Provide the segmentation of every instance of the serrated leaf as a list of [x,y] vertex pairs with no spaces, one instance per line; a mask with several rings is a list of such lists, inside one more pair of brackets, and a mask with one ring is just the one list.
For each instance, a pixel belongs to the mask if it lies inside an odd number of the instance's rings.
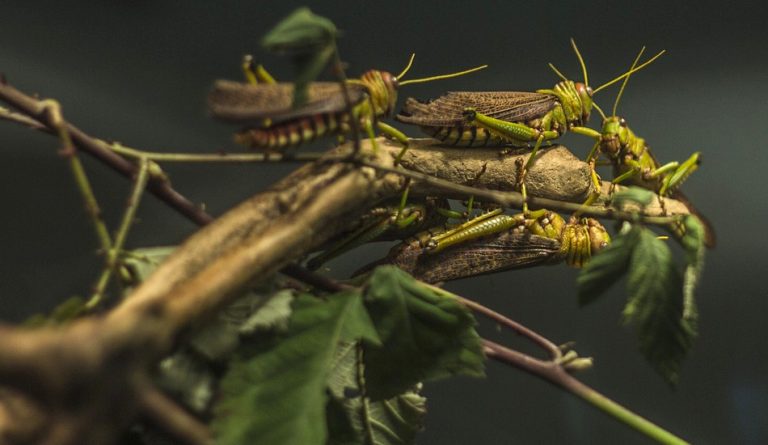
[[367,393],[367,388],[362,388],[361,383],[365,381],[359,377],[362,370],[358,344],[348,343],[340,346],[336,356],[335,365],[329,379],[329,389],[331,396],[327,410],[329,427],[329,445],[354,445],[362,443],[371,443],[379,445],[404,445],[414,443],[416,434],[423,429],[423,424],[426,413],[426,399],[419,394],[417,390],[411,390],[387,400],[371,401],[363,396]]
[[286,331],[291,313],[291,305],[295,293],[287,288],[276,293],[245,321],[239,327],[239,333],[249,335],[259,332],[272,330],[281,331]]
[[365,377],[368,387],[368,393],[373,400],[386,399],[401,393],[422,381],[437,379],[459,374],[479,377],[484,376],[484,360],[479,337],[475,329],[475,319],[466,307],[454,299],[436,293],[393,265],[376,268],[370,277],[365,295],[366,305],[383,343],[383,347],[367,347],[365,351]]
[[130,286],[133,286],[144,281],[176,248],[175,246],[159,246],[153,247],[141,248],[126,252],[121,259],[123,267],[129,272],[130,282],[124,283]]
[[282,20],[262,38],[262,46],[271,51],[286,52],[316,52],[318,47],[322,48],[333,44],[338,34],[337,28],[330,19],[312,13],[308,7],[301,7],[294,11]]
[[683,219],[683,224],[685,228],[685,234],[682,240],[682,244],[686,252],[686,265],[683,278],[683,294],[684,298],[683,309],[683,318],[693,320],[697,319],[697,312],[695,298],[695,291],[703,271],[705,254],[706,253],[705,242],[706,235],[704,226],[696,215],[688,215]]
[[260,338],[251,351],[233,360],[227,373],[221,383],[221,399],[215,408],[215,417],[211,425],[218,444],[267,443],[271,445],[292,444],[324,444],[326,439],[325,407],[327,398],[326,383],[339,342],[364,339],[373,344],[378,343],[377,334],[363,305],[360,294],[352,291],[335,294],[325,301],[306,295],[298,296],[293,302],[293,313],[287,331],[271,338]]
[[589,261],[582,269],[577,278],[578,296],[578,302],[582,306],[593,302],[625,274],[628,269],[631,256],[639,238],[640,228],[634,225],[629,231],[620,234],[612,240],[611,244],[602,250]]
[[336,40],[338,36],[338,32],[333,22],[326,18],[313,14],[308,8],[304,7],[296,10],[280,22],[264,36],[261,43],[267,50],[291,54],[295,71],[293,100],[292,107],[297,108],[305,104],[308,98],[308,85],[317,78],[331,59],[336,50]]
[[[290,302],[279,301],[275,303],[275,299],[291,298],[292,294],[288,291],[275,291],[279,283],[273,278],[262,283],[257,287],[246,292],[231,304],[225,308],[210,321],[197,329],[191,336],[188,346],[198,354],[213,362],[228,360],[235,349],[239,346],[240,336],[244,334],[241,328],[251,317],[258,318],[262,332],[284,328],[290,315]],[[288,297],[281,294],[288,292]]]
[[667,297],[676,291],[680,294],[680,289],[674,289],[671,283],[674,279],[674,264],[671,251],[666,243],[660,240],[649,229],[643,228],[639,232],[638,240],[632,254],[628,282],[629,299],[624,309],[624,316],[628,319],[645,319],[659,299]]
[[640,344],[640,350],[658,373],[670,384],[675,385],[679,378],[679,369],[682,361],[691,347],[696,334],[695,320],[683,318],[682,278],[672,259],[672,254],[667,244],[660,240],[649,229],[643,229],[631,259],[628,283],[629,299],[623,313],[625,323],[636,323]]
[[656,195],[651,191],[644,188],[633,186],[628,186],[619,191],[614,194],[611,199],[615,207],[621,209],[628,203],[634,203],[644,207],[650,204]]

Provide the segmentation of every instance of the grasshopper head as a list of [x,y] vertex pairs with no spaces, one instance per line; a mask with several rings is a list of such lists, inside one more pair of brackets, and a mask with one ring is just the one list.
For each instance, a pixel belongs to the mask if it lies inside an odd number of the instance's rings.
[[362,82],[368,91],[372,103],[374,108],[374,114],[377,116],[387,116],[392,113],[396,105],[397,97],[398,82],[396,77],[388,72],[376,70],[370,70],[361,77]]
[[595,254],[607,246],[610,242],[610,237],[608,233],[599,221],[591,218],[578,219],[573,217],[564,228],[561,240],[561,251],[565,259],[566,263],[573,267],[579,268],[585,265],[591,258]]
[[627,130],[627,125],[625,119],[615,116],[610,116],[605,119],[603,123],[601,142],[601,150],[605,153],[610,156],[618,154],[621,148],[622,140],[625,139],[624,134]]
[[589,119],[591,111],[593,106],[593,102],[592,98],[593,92],[591,88],[584,83],[579,82],[575,82],[574,87],[579,98],[581,103],[581,116],[582,122],[587,122]]
[[608,246],[611,240],[609,234],[603,225],[598,220],[590,218],[586,218],[586,223],[588,230],[591,248],[591,254],[593,255]]

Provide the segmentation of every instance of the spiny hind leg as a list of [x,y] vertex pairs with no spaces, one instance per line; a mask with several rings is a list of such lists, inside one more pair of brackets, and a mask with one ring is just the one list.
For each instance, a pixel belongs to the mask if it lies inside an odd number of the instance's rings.
[[[588,164],[590,169],[590,178],[592,185],[592,190],[586,200],[582,203],[581,208],[574,213],[573,217],[579,217],[583,211],[585,209],[593,204],[601,195],[602,184],[601,179],[597,173],[595,167],[595,159],[591,159]],[[611,188],[609,190],[609,200],[613,189],[614,184],[611,184]]]
[[[518,175],[517,184],[518,188],[523,196],[523,210],[527,213],[527,190],[525,187],[525,178],[529,169],[532,167],[541,146],[544,141],[549,141],[560,136],[559,132],[552,130],[542,130],[528,126],[522,123],[505,121],[488,116],[478,112],[472,108],[466,108],[464,111],[464,116],[467,121],[481,128],[484,128],[506,141],[511,143],[528,142],[535,142],[534,146],[525,164]],[[547,123],[543,128],[548,128]]]
[[[582,205],[583,207],[587,207],[600,197],[601,193],[601,180],[596,170],[596,163],[601,140],[601,134],[595,130],[587,127],[574,127],[570,130],[576,134],[580,134],[595,139],[595,143],[586,157],[586,161],[590,170],[590,177],[592,184],[592,191]],[[580,212],[576,212],[575,216],[578,216]],[[612,185],[609,196],[613,189],[613,185]]]
[[399,165],[400,161],[407,150],[409,146],[409,139],[404,133],[397,129],[381,121],[377,121],[376,125],[379,131],[386,136],[396,140],[403,146],[401,150],[396,157],[394,163],[395,166]]
[[[664,196],[669,192],[680,186],[698,167],[701,161],[700,152],[695,152],[685,161],[681,164],[677,165],[677,162],[671,163],[666,165],[674,164],[674,169],[670,169],[671,171],[664,176],[662,186],[659,192],[659,196]],[[662,170],[665,167],[663,166],[656,171]]]

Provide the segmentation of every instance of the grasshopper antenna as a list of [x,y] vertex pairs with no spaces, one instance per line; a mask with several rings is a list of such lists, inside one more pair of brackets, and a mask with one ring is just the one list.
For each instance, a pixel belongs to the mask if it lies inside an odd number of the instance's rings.
[[588,86],[589,85],[587,71],[585,63],[583,58],[573,38],[571,38],[570,41],[571,45],[574,50],[579,62],[582,69],[584,84]]
[[415,53],[412,53],[408,62],[406,66],[401,73],[396,76],[396,79],[400,79],[408,72],[412,65],[415,58]]
[[662,50],[657,54],[647,61],[640,65],[613,79],[610,81],[593,90],[593,94],[625,78],[649,65],[666,52],[666,50]]
[[487,68],[487,64],[478,66],[473,68],[458,72],[416,79],[413,79],[405,81],[400,81],[400,78],[405,75],[412,65],[415,54],[412,54],[408,64],[404,70],[396,78],[400,87],[409,84],[422,83],[437,80],[452,78],[461,76]]
[[568,79],[551,63],[548,63],[549,67],[554,71],[556,75],[562,79],[560,80],[566,81],[567,83]]
[[605,114],[601,108],[595,103],[593,101],[592,105],[598,112],[601,116],[604,122],[607,118]]
[[[622,84],[618,93],[613,107],[612,114],[615,118],[617,112],[617,108],[621,97],[622,97],[624,91],[630,77],[628,74],[625,78]],[[636,66],[640,58],[644,52],[646,48],[644,45],[639,52],[632,65],[630,68],[630,71]]]

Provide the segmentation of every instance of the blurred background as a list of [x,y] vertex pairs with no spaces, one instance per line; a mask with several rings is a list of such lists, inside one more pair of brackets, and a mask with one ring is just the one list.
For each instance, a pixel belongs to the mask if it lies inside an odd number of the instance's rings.
[[[433,97],[447,90],[531,90],[550,87],[558,80],[546,65],[551,61],[574,80],[582,76],[567,39],[575,37],[585,58],[593,87],[627,69],[642,44],[652,54],[664,48],[669,53],[632,79],[618,109],[638,135],[645,137],[660,161],[683,160],[693,151],[702,151],[703,164],[682,189],[716,227],[720,245],[710,253],[699,293],[700,337],[683,368],[680,386],[672,391],[639,356],[634,331],[619,324],[626,293],[620,285],[591,307],[578,309],[575,294],[575,272],[562,265],[452,282],[448,288],[508,315],[560,343],[576,341],[579,354],[596,358],[594,369],[582,375],[583,380],[607,396],[694,443],[768,444],[768,359],[763,328],[768,306],[764,282],[766,242],[766,120],[768,51],[765,38],[766,14],[739,3],[691,2],[524,2],[483,1],[465,2],[392,0],[385,2],[311,2],[312,10],[333,20],[344,33],[338,45],[351,77],[371,68],[400,72],[411,52],[418,54],[409,78],[448,72],[485,63],[491,68],[464,78],[404,87],[400,96]],[[252,53],[279,77],[291,78],[288,62],[260,50],[259,38],[278,20],[305,2],[285,0],[278,2],[182,2],[158,1],[108,2],[4,2],[0,19],[0,71],[20,90],[60,100],[66,118],[90,134],[147,150],[203,152],[241,149],[231,145],[231,128],[209,120],[204,98],[215,78],[241,79],[239,64],[243,53]],[[47,309],[70,296],[87,294],[99,271],[95,240],[66,164],[56,155],[57,139],[0,121],[0,193],[5,215],[0,221],[3,272],[0,281],[0,320],[13,322]],[[646,439],[562,391],[517,370],[490,363],[486,380],[454,379],[426,386],[430,413],[419,443],[646,443]],[[296,165],[168,165],[175,188],[217,215],[293,170]],[[139,212],[140,222],[129,236],[129,247],[176,244],[195,231],[195,226],[148,195]],[[83,158],[111,228],[115,227],[130,189],[127,181],[87,157]],[[330,266],[337,277],[387,251],[387,246],[356,252]],[[576,136],[563,140],[578,155],[584,157],[592,144]],[[609,110],[617,89],[608,89],[595,98]]]

